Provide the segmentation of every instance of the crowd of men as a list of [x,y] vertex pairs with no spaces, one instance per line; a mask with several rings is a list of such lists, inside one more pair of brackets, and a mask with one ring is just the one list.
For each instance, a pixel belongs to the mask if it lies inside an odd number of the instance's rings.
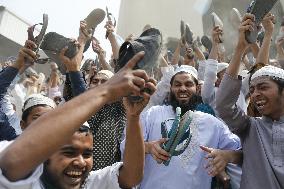
[[[115,32],[115,25],[109,19],[105,25],[112,50],[111,62],[106,61],[105,52],[88,29],[88,22],[80,21],[79,35],[76,42],[77,52],[73,58],[66,57],[67,47],[61,49],[58,55],[60,62],[65,67],[66,73],[61,73],[56,63],[50,63],[50,76],[35,72],[32,68],[39,58],[36,52],[37,44],[31,40],[27,40],[24,47],[20,49],[16,60],[2,66],[0,76],[0,188],[11,189],[52,189],[104,188],[179,189],[215,189],[219,188],[244,189],[284,189],[284,48],[284,35],[273,38],[275,18],[271,13],[266,14],[258,28],[265,36],[253,43],[249,43],[246,36],[256,28],[254,15],[247,13],[242,16],[237,33],[232,55],[225,51],[222,38],[224,31],[221,25],[214,25],[210,38],[211,45],[201,44],[194,36],[192,44],[184,35],[179,41],[175,51],[171,53],[164,47],[159,51],[144,43],[145,51],[136,52],[122,65],[123,48],[122,39]],[[128,45],[145,40],[144,36],[157,31],[147,24],[140,37],[130,36],[125,40]],[[84,47],[92,40],[92,48],[99,58],[83,61]],[[148,65],[149,55],[156,56],[155,64],[151,63],[151,73],[140,64]],[[277,57],[270,57],[270,49],[275,44],[277,51]]]

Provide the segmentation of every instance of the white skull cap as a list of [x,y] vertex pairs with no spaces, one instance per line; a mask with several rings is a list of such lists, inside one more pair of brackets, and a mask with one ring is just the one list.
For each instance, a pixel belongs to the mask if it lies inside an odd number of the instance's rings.
[[217,66],[217,73],[221,72],[222,71],[227,68],[228,68],[229,64],[227,63],[221,62],[223,63],[218,63]]
[[197,77],[198,73],[196,69],[194,67],[186,65],[182,65],[176,69],[173,75],[173,76],[180,72],[185,72],[190,74],[197,80],[198,80]]
[[251,80],[252,80],[258,77],[264,76],[273,77],[277,78],[282,79],[284,80],[284,70],[280,68],[274,66],[268,65],[269,66],[265,66],[258,70],[252,75]]
[[55,108],[56,106],[55,102],[51,99],[40,94],[33,94],[31,95],[25,100],[24,105],[22,110],[23,112],[29,108],[34,107],[32,106],[42,105],[46,105],[52,107],[50,108]]
[[114,75],[111,71],[107,70],[101,70],[96,74],[102,74],[106,76],[107,76],[108,80],[109,79]]

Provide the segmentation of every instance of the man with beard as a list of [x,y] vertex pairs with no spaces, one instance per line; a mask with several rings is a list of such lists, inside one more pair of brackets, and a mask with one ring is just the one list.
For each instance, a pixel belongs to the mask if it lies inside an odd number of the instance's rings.
[[[196,105],[202,102],[200,96],[196,95],[197,77],[197,71],[191,66],[184,65],[177,68],[170,82],[171,85],[170,90],[170,105],[154,106],[150,108],[140,116],[141,124],[143,126],[146,156],[145,163],[144,178],[141,184],[142,189],[148,189],[153,188],[157,189],[161,188],[165,189],[184,188],[194,189],[198,188],[203,189],[209,189],[211,185],[211,177],[209,176],[204,168],[205,160],[205,153],[200,150],[199,146],[202,145],[209,146],[213,148],[234,150],[240,147],[239,137],[231,133],[225,124],[213,116],[199,111],[195,111]],[[181,108],[181,115],[184,115],[188,111],[194,111],[190,126],[192,136],[189,145],[181,155],[171,157],[168,167],[160,163],[169,160],[169,154],[161,148],[161,145],[168,140],[162,137],[161,130],[161,123],[175,117],[176,106]],[[172,126],[172,121],[167,121],[166,125],[168,132]]]

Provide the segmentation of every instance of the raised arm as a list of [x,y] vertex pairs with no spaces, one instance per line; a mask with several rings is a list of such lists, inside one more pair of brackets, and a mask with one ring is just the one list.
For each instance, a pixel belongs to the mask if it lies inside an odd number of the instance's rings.
[[[129,188],[134,186],[141,182],[143,175],[145,155],[144,142],[142,131],[140,124],[139,118],[141,113],[147,104],[150,98],[150,95],[144,92],[143,96],[144,96],[143,100],[139,102],[132,102],[127,98],[124,99],[124,103],[126,110],[127,117],[126,140],[124,153],[123,160],[123,166],[120,171],[119,178],[119,183],[122,188]],[[152,94],[154,93],[156,84],[154,80],[150,79],[146,84],[145,87],[149,88]]]
[[93,51],[97,53],[99,61],[99,63],[103,70],[107,70],[112,71],[112,67],[107,63],[105,57],[106,59],[106,53],[102,47],[98,44],[92,43],[92,45]]
[[6,93],[9,87],[18,73],[22,73],[28,67],[33,64],[28,62],[34,62],[35,58],[36,60],[36,54],[30,49],[35,48],[35,44],[34,43],[30,41],[26,41],[25,45],[24,47],[20,49],[16,62],[10,66],[9,66],[0,72],[0,102]]
[[114,26],[112,22],[113,21],[107,21],[107,24],[106,22],[105,29],[106,27],[108,34],[109,32],[108,38],[110,42],[112,49],[113,54],[113,58],[117,60],[119,56],[120,43],[119,45],[117,37],[118,39],[119,37],[120,36],[116,36],[118,35],[114,33]]
[[[0,154],[0,168],[8,180],[13,181],[17,181],[24,178],[32,172],[36,167],[47,159],[59,148],[70,139],[76,130],[105,104],[115,101],[124,96],[127,96],[131,93],[136,94],[140,94],[141,88],[145,86],[145,81],[148,81],[148,77],[144,71],[131,69],[137,64],[145,53],[138,53],[129,61],[127,65],[123,68],[109,80],[105,83],[69,101],[56,109],[45,114],[35,121],[27,128],[23,134],[18,137],[15,141]],[[83,50],[80,49],[79,53],[71,60],[64,56],[64,51],[61,51],[60,57],[62,61],[75,61],[77,62],[82,60],[82,54]]]
[[216,109],[218,112],[220,117],[225,121],[232,131],[239,135],[240,135],[248,128],[249,124],[249,117],[244,114],[244,112],[239,109],[236,105],[237,100],[239,96],[241,88],[241,80],[238,79],[238,75],[241,59],[242,56],[248,46],[248,44],[245,38],[245,32],[248,30],[252,30],[254,16],[250,14],[246,14],[244,17],[239,29],[239,37],[237,45],[235,49],[233,57],[229,65],[223,78],[217,93],[216,98]]
[[212,48],[209,55],[209,59],[206,61],[205,65],[204,84],[201,89],[201,94],[203,102],[208,104],[211,105],[215,100],[215,82],[217,75],[217,66],[218,62],[217,61],[218,55],[218,51],[219,37],[218,37],[221,32],[222,34],[222,30],[221,30],[218,25],[217,27],[213,28],[212,33]]
[[265,32],[263,42],[261,47],[260,48],[258,55],[256,59],[256,63],[263,63],[267,65],[269,64],[269,54],[271,42],[272,37],[274,28],[275,16],[270,13],[268,13],[264,18],[262,22],[263,26],[265,30]]
[[[72,96],[70,93],[69,96],[74,97],[79,95],[87,90],[87,87],[84,78],[83,74],[80,72],[81,62],[82,61],[63,61],[64,64],[68,73],[66,76],[67,77],[65,83],[66,88],[70,87],[71,86]],[[85,46],[85,44],[91,36],[87,35],[86,34],[86,23],[83,21],[81,21],[80,24],[79,34],[78,41],[80,46]],[[79,53],[83,54],[82,50],[81,48]],[[70,85],[70,86],[66,86],[66,85]]]
[[171,64],[174,65],[178,65],[178,64],[180,57],[180,52],[183,45],[181,38],[178,42],[177,46],[173,55]]
[[284,42],[284,38],[280,39],[276,42],[277,55],[277,59],[282,69],[284,69],[284,51],[283,46]]

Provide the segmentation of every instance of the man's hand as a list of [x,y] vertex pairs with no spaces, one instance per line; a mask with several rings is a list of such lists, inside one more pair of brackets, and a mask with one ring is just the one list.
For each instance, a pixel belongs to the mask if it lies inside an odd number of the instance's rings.
[[208,160],[208,164],[204,167],[207,169],[208,169],[208,174],[213,177],[219,174],[223,171],[225,170],[225,168],[230,161],[230,151],[225,150],[221,150],[209,148],[204,146],[200,146],[200,148],[204,151],[208,153],[205,158]]
[[65,53],[68,49],[68,47],[63,48],[60,53],[59,57],[60,59],[66,67],[67,70],[70,71],[80,71],[81,64],[82,58],[82,52],[81,48],[83,48],[82,45],[81,45],[77,43],[79,50],[78,50],[76,55],[71,59],[67,57],[64,55]]
[[100,47],[100,42],[98,41],[99,40],[94,37],[92,37],[92,48],[95,53],[99,54],[100,53],[101,45]]
[[266,14],[262,21],[262,24],[265,30],[265,33],[267,33],[271,35],[272,35],[274,29],[275,17],[272,13],[267,13],[269,14]]
[[122,97],[128,96],[131,94],[138,96],[140,95],[142,90],[145,88],[147,81],[149,81],[149,78],[147,74],[144,70],[133,70],[133,69],[138,62],[143,58],[145,53],[143,52],[138,52],[134,57],[130,59],[126,65],[121,69],[111,78],[105,83],[104,82],[103,86],[108,87],[109,92],[108,93],[110,102],[113,102],[118,100]]
[[37,59],[37,55],[36,54],[32,49],[36,48],[36,44],[33,41],[27,40],[24,47],[20,49],[17,59],[14,65],[12,66],[14,67],[18,69],[19,69],[20,72],[23,72],[25,69],[34,64],[34,63]]
[[212,38],[212,43],[215,44],[219,44],[220,42],[220,40],[219,35],[223,35],[223,30],[219,27],[221,26],[218,26],[214,27],[211,34]]
[[79,33],[78,42],[82,45],[84,45],[87,41],[91,39],[92,35],[92,29],[87,30],[87,25],[86,21],[82,20],[84,21],[80,21],[80,26]]
[[167,152],[161,148],[161,145],[167,141],[169,139],[163,138],[156,141],[146,142],[145,145],[145,149],[146,153],[151,154],[153,158],[157,161],[157,163],[161,164],[163,162],[168,160],[170,156],[168,152]]
[[125,40],[126,41],[130,41],[128,42],[134,41],[134,36],[135,35],[131,34],[127,36]]
[[110,19],[108,22],[107,20],[105,27],[108,33],[113,33],[115,29],[115,27]]
[[237,48],[244,49],[246,49],[248,45],[248,43],[245,38],[245,35],[246,31],[253,31],[254,21],[254,15],[248,13],[246,14],[245,14],[240,25],[239,30],[239,36]]
[[100,45],[99,41],[97,39],[93,38],[92,43],[92,48],[94,52],[98,54],[98,56],[100,59],[103,58],[105,59],[106,56],[106,52],[104,50]]
[[126,109],[127,115],[137,117],[141,116],[140,115],[140,114],[147,105],[149,101],[151,95],[155,92],[156,88],[156,80],[152,78],[150,78],[145,84],[145,90],[146,88],[149,92],[150,90],[150,94],[149,94],[143,90],[142,89],[140,96],[142,97],[140,101],[136,102],[132,102],[129,98],[130,97],[125,97],[124,100],[124,105]]

